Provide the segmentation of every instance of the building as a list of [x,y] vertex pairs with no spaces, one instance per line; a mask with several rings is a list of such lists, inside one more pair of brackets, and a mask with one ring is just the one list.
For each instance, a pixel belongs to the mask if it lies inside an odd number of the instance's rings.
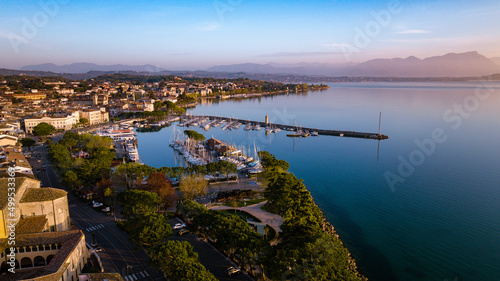
[[108,122],[109,120],[109,113],[105,111],[103,111],[99,109],[86,109],[82,111],[80,111],[80,118],[85,118],[88,120],[88,124],[91,125],[99,124]]
[[86,274],[81,274],[79,277],[79,281],[125,281],[119,273],[84,273]]
[[2,134],[0,132],[0,146],[5,146],[7,145],[14,146],[17,144],[18,140],[18,138],[12,135]]
[[7,238],[8,234],[7,226],[8,224],[8,219],[14,219],[18,220],[21,225],[25,219],[31,219],[31,226],[36,225],[38,226],[34,229],[38,232],[52,231],[65,231],[70,229],[70,222],[67,196],[67,192],[61,189],[49,188],[40,188],[40,182],[29,175],[21,175],[16,173],[15,182],[16,191],[12,196],[17,204],[16,211],[12,217],[8,207],[8,192],[9,182],[9,178],[5,177],[0,179],[0,238]]
[[[85,236],[81,231],[70,225],[67,192],[63,190],[52,188],[40,188],[40,182],[32,177],[24,175],[15,174],[15,178],[5,174],[0,180],[0,270],[3,274],[13,267],[15,268],[15,274],[9,273],[1,276],[0,280],[33,280],[42,281],[49,280],[66,281],[70,280],[77,281],[80,274],[89,257],[89,253],[85,243]],[[13,232],[15,237],[15,245],[9,244],[9,237],[13,237]],[[17,203],[13,207],[9,202]],[[12,221],[17,222],[13,228]],[[9,198],[15,198],[12,202]],[[9,184],[14,181],[15,185]],[[10,255],[14,252],[15,256]]]
[[78,114],[73,113],[66,116],[56,117],[51,117],[47,116],[36,118],[28,118],[24,120],[25,132],[32,134],[33,132],[33,128],[37,126],[37,125],[41,123],[45,123],[49,124],[53,126],[58,130],[69,130],[73,128],[73,126],[79,122]]
[[0,172],[6,172],[9,168],[15,172],[18,173],[30,175],[33,175],[33,171],[31,166],[25,157],[21,152],[21,148],[9,145],[5,145],[0,148]]
[[22,94],[14,94],[12,95],[14,98],[28,100],[37,100],[44,99],[46,98],[46,94],[42,93],[26,93]]

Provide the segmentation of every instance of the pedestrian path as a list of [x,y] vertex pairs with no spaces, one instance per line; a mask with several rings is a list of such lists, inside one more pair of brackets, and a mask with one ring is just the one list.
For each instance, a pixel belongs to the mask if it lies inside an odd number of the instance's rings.
[[99,224],[99,225],[86,228],[87,233],[88,232],[90,232],[106,227],[102,224]]
[[[262,223],[267,224],[274,228],[278,233],[281,231],[280,227],[283,223],[283,218],[276,214],[272,214],[261,209],[262,206],[268,202],[266,201],[260,203],[249,206],[235,208],[239,210],[245,211],[256,217],[262,221]],[[209,207],[209,209],[218,210],[230,209],[233,210],[233,207],[226,206],[217,206]]]
[[125,276],[124,279],[127,281],[131,281],[143,279],[147,278],[149,275],[147,271],[146,270],[136,273]]

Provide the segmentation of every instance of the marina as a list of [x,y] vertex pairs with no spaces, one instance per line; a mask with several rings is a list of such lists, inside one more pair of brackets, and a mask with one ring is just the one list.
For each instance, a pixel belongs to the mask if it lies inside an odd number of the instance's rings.
[[253,152],[253,156],[250,156],[252,153],[248,147],[232,145],[230,144],[213,138],[203,141],[196,141],[183,135],[181,131],[174,128],[173,140],[170,141],[169,146],[182,156],[189,165],[204,165],[215,162],[222,161],[226,161],[235,164],[238,172],[247,172],[251,174],[262,172],[262,167],[258,158],[258,149],[254,143]]
[[129,161],[134,162],[139,162],[140,160],[138,151],[137,146],[136,133],[126,125],[116,126],[104,128],[100,129],[95,132],[96,135],[113,139],[113,144],[115,148],[117,154],[117,158],[121,158],[126,157]]
[[295,125],[271,124],[268,122],[264,122],[231,118],[232,117],[211,116],[189,115],[183,115],[178,126],[184,127],[197,126],[199,125],[206,130],[215,125],[219,126],[225,123],[225,125],[221,128],[224,130],[236,130],[246,123],[244,130],[248,131],[253,130],[258,131],[265,127],[266,133],[276,133],[282,130],[290,132],[286,135],[289,137],[303,137],[325,135],[332,136],[369,139],[383,140],[388,139],[388,136],[380,133],[380,119],[379,122],[379,133],[374,133],[338,130],[334,130],[313,128],[303,127]]

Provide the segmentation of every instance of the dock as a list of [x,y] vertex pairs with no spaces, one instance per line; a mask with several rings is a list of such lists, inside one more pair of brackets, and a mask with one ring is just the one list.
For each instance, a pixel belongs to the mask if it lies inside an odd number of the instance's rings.
[[267,126],[271,126],[283,130],[287,130],[290,128],[296,131],[301,130],[303,131],[316,132],[320,135],[336,136],[341,137],[359,138],[381,140],[388,139],[388,136],[383,134],[378,133],[360,132],[353,131],[335,130],[305,127],[293,125],[287,125],[272,123],[240,119],[228,117],[214,116],[192,115],[183,115],[181,119],[206,118],[213,120],[221,120],[233,122],[239,122],[243,124],[247,124],[258,125],[264,128]]

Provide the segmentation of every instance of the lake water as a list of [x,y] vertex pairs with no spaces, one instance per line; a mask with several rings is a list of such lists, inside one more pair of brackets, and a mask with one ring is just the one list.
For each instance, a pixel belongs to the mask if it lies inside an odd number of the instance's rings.
[[[382,133],[388,135],[390,139],[381,141],[328,136],[310,137],[302,139],[287,138],[284,131],[266,137],[265,131],[224,130],[215,127],[207,131],[195,128],[208,138],[213,137],[238,145],[267,150],[291,164],[290,170],[302,179],[318,204],[358,262],[359,269],[371,280],[390,281],[449,280],[500,280],[500,138],[500,83],[347,83],[329,84],[332,88],[323,91],[267,97],[236,101],[207,102],[192,110],[192,114],[216,115],[263,121],[267,113],[272,123],[297,124],[307,127],[371,132],[378,133],[379,112],[382,112]],[[174,127],[167,127],[159,132],[138,134],[139,152],[143,163],[157,167],[179,165],[172,150],[168,145]]]

